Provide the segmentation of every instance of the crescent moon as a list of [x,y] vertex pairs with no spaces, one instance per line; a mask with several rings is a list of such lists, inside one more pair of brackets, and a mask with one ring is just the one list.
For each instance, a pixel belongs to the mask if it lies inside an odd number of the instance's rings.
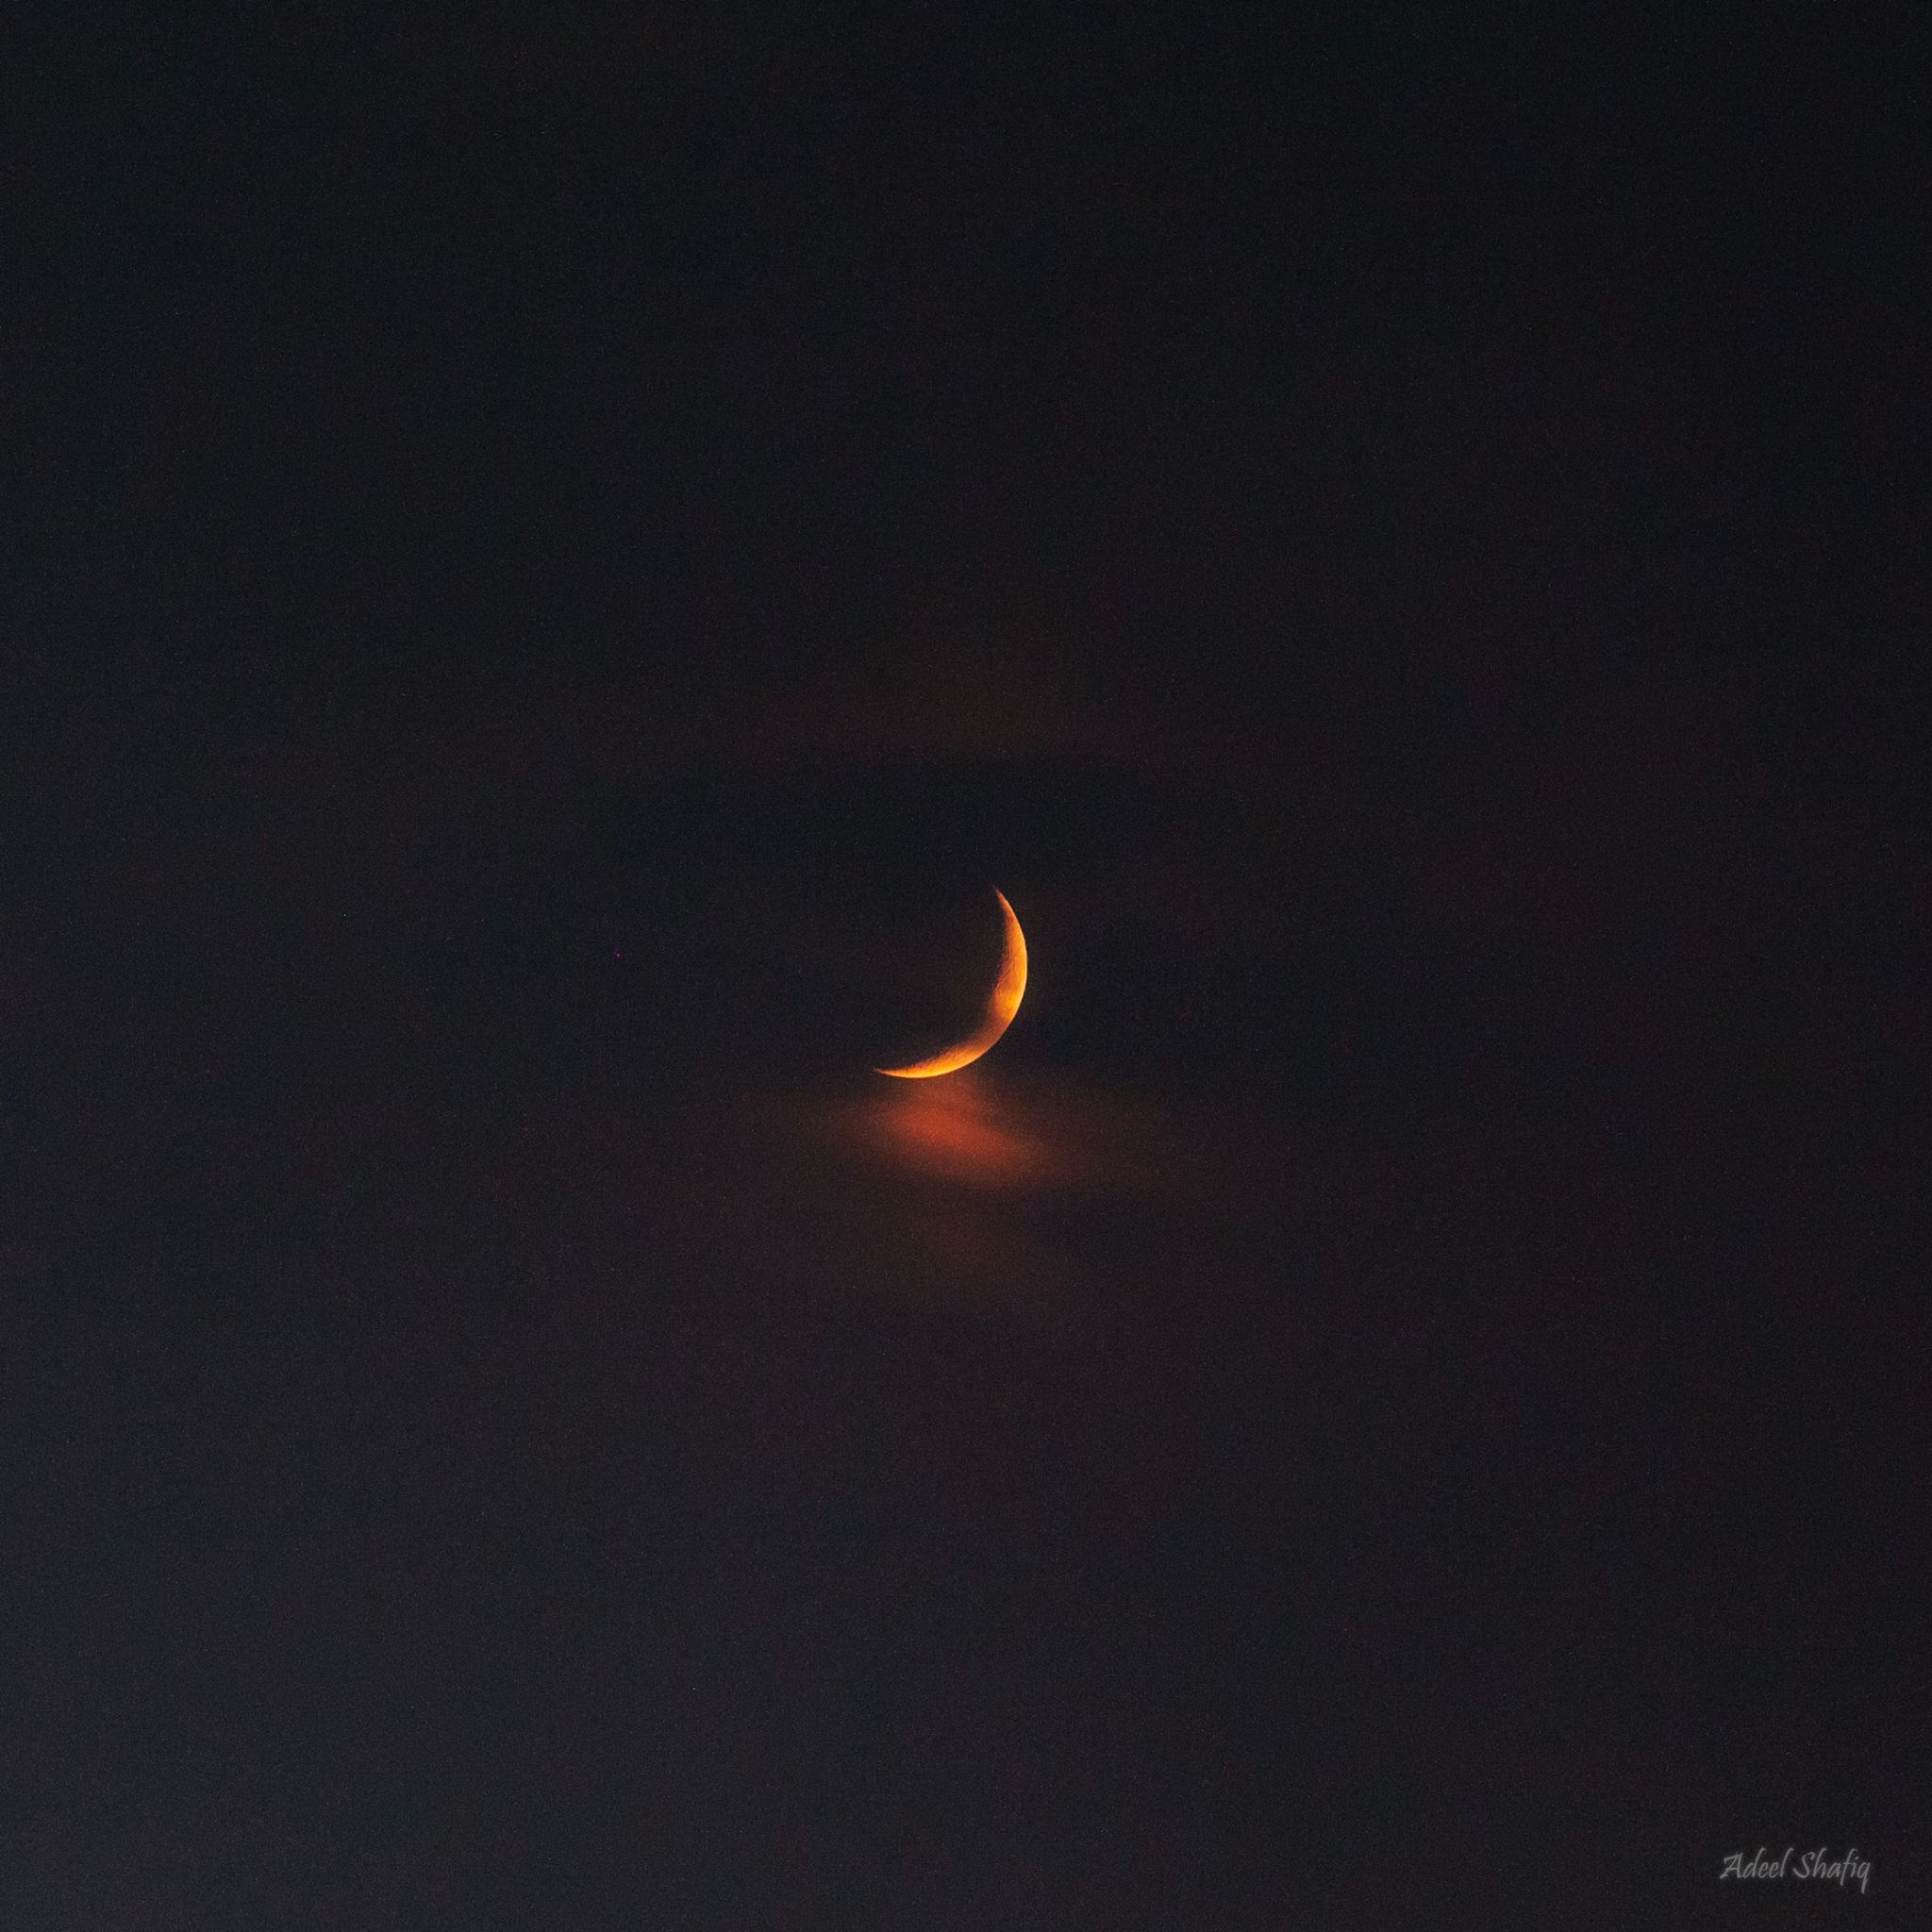
[[1004,1034],[1021,1005],[1027,979],[1027,948],[1022,926],[1004,894],[995,891],[1004,917],[1004,941],[999,972],[981,1024],[964,1041],[926,1059],[898,1068],[878,1068],[874,1071],[896,1078],[928,1078],[957,1071],[982,1057]]

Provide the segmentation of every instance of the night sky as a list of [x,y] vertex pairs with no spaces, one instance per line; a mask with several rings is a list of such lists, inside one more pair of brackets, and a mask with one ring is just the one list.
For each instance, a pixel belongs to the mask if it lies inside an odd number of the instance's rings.
[[[1924,1925],[1932,1897],[1928,1320],[1923,1254],[1927,555],[1925,32],[1917,9],[1388,5],[994,12],[478,7],[417,22],[274,8],[50,9],[8,52],[0,181],[0,1925],[8,1932],[789,1932]],[[876,1076],[971,1030],[998,962],[997,887],[1026,927],[1033,978],[1006,1039],[945,1080]],[[1729,1854],[1862,1857],[1869,1885],[1720,1879]]]

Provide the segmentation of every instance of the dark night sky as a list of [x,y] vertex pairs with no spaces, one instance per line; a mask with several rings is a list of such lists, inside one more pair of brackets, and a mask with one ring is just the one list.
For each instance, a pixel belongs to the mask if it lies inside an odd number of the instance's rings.
[[[55,12],[6,62],[0,540],[0,1920],[10,1932],[590,1928],[1639,1927],[1922,1923],[1931,1887],[1925,1292],[1908,1224],[1922,1183],[1925,443],[1924,30],[1906,7],[1790,18],[1752,7],[1422,7],[1061,16],[488,9],[413,25],[266,9]],[[1027,924],[1035,978],[1008,1038],[969,1074],[890,1092],[867,1069],[963,1027],[992,968],[994,885]],[[1789,1844],[1870,1857],[1870,1893],[1717,1880],[1724,1855]]]

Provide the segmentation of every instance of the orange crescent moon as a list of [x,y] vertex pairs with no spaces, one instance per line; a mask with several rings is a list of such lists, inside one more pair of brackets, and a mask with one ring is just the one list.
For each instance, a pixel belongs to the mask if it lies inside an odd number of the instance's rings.
[[874,1069],[877,1073],[898,1078],[928,1078],[957,1071],[980,1058],[1003,1036],[1021,1005],[1027,979],[1027,948],[1022,926],[1004,894],[995,891],[1004,917],[1004,942],[999,973],[980,1025],[963,1041],[931,1058],[902,1067]]

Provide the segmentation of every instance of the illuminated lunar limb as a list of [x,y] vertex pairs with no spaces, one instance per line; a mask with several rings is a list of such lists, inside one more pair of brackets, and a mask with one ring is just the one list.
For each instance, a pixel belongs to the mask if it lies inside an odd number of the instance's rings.
[[980,1025],[963,1041],[928,1058],[903,1067],[874,1069],[894,1078],[927,1078],[952,1073],[978,1059],[1001,1038],[1020,1008],[1027,980],[1027,953],[1024,936],[1018,920],[1005,895],[995,891],[1004,918],[1004,941],[1000,969]]

